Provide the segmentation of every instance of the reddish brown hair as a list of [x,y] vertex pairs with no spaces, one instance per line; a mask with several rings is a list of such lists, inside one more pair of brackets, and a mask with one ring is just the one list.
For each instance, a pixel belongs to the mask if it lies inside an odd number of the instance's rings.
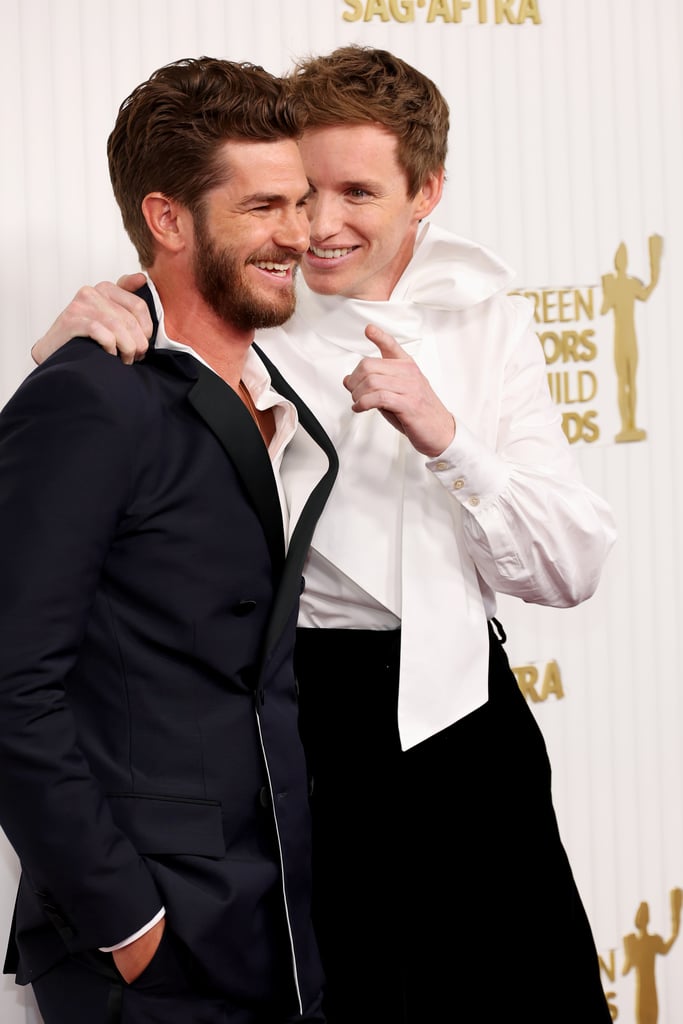
[[287,77],[304,122],[304,129],[356,123],[377,123],[396,135],[398,159],[408,178],[408,191],[411,199],[424,184],[429,175],[440,172],[445,166],[449,126],[449,110],[446,100],[432,81],[412,66],[385,50],[351,44],[337,49],[327,56],[313,57],[299,62]]

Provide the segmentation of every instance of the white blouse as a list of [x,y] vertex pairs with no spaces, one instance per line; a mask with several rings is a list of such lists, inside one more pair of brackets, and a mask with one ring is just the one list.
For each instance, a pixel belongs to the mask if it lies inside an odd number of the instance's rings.
[[[299,281],[297,313],[284,327],[258,333],[257,341],[319,418],[338,450],[341,470],[313,538],[299,623],[305,626],[353,628],[402,628],[398,718],[404,750],[460,719],[486,701],[488,684],[488,619],[496,613],[495,591],[556,607],[575,605],[593,594],[616,533],[609,506],[582,483],[575,456],[562,430],[560,413],[549,392],[543,351],[533,327],[531,304],[507,293],[513,274],[489,251],[428,224],[422,227],[413,258],[387,303],[313,294]],[[427,460],[377,410],[356,414],[342,381],[364,355],[378,354],[363,332],[369,322],[389,331],[418,364],[456,421],[455,439],[439,458]],[[284,492],[297,491],[297,480],[283,470]]]

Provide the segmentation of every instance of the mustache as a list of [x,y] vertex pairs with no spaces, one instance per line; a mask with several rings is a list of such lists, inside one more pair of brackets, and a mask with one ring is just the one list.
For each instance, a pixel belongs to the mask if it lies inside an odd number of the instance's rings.
[[254,254],[247,260],[247,264],[253,264],[259,262],[269,262],[283,264],[291,264],[298,266],[301,262],[303,257],[302,253],[280,250],[270,250],[272,251]]

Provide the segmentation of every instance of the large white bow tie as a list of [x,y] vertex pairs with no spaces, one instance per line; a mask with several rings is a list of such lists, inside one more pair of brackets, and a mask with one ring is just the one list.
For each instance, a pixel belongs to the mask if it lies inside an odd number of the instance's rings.
[[403,346],[422,338],[425,307],[438,310],[453,311],[464,309],[486,300],[509,285],[513,277],[512,271],[493,254],[472,242],[453,235],[431,224],[424,224],[419,233],[413,258],[396,285],[389,301],[373,301],[315,294],[308,289],[303,281],[299,281],[296,318],[314,328],[317,335],[340,348],[361,355],[376,355],[377,349],[363,334],[365,326],[371,323],[387,331]]

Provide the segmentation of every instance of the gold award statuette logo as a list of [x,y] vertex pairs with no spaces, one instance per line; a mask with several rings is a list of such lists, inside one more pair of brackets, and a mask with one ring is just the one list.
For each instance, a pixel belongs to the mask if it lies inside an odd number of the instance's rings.
[[[650,915],[648,903],[643,901],[638,907],[634,921],[637,930],[624,936],[623,941],[624,957],[622,969],[622,977],[633,971],[635,978],[635,998],[634,1002],[635,1024],[659,1024],[659,1003],[656,980],[656,956],[667,956],[679,935],[683,897],[683,889],[675,888],[670,891],[671,932],[667,939],[660,935],[649,931]],[[607,962],[602,956],[599,960],[601,969],[613,984],[616,980],[615,950],[611,950]],[[606,995],[609,1002],[612,1019],[618,1019],[618,1011],[615,1001],[617,995],[616,991],[608,991]]]
[[636,325],[638,304],[648,300],[659,282],[663,242],[660,235],[652,234],[649,239],[649,282],[628,273],[628,254],[625,242],[618,244],[613,262],[614,272],[603,274],[601,285],[575,286],[556,288],[519,289],[513,294],[521,294],[533,303],[536,330],[544,352],[551,396],[562,411],[562,427],[570,443],[636,442],[646,440],[647,432],[637,420],[637,379],[639,356],[639,343]]
[[647,285],[627,273],[628,259],[626,245],[622,242],[617,249],[614,261],[615,273],[603,275],[602,282],[603,295],[602,314],[612,311],[614,319],[614,360],[617,377],[618,408],[621,420],[621,428],[614,438],[616,442],[642,441],[647,437],[646,431],[636,425],[638,349],[638,343],[635,324],[635,302],[647,300],[658,283],[661,263],[662,237],[655,234],[649,237],[650,271],[650,281]]

